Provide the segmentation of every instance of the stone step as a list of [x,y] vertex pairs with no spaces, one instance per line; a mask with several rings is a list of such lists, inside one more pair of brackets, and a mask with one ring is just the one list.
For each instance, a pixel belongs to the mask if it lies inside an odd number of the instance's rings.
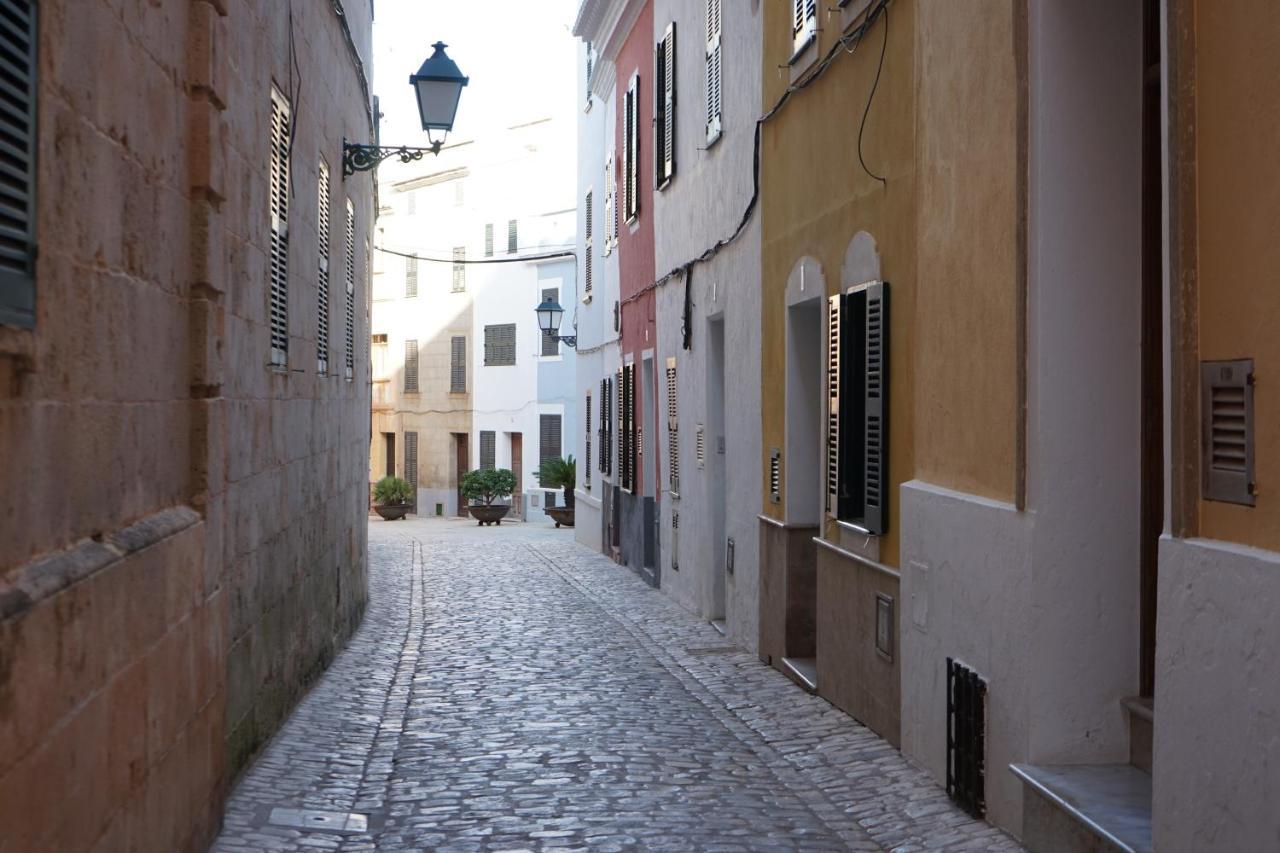
[[1023,843],[1034,853],[1075,853],[1079,851],[1121,851],[1139,853],[1152,850],[1151,808],[1152,780],[1150,775],[1128,764],[1096,765],[1042,765],[1014,764],[1009,768],[1024,782]]

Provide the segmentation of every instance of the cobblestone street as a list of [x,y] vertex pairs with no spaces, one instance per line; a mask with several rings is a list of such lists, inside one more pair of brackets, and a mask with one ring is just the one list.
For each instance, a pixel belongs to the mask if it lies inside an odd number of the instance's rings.
[[482,529],[467,521],[370,522],[370,608],[356,636],[237,785],[215,850],[461,850],[583,848],[599,849],[1018,850],[1011,839],[956,810],[933,782],[906,763],[892,747],[820,698],[809,695],[621,568],[572,542],[570,531],[518,525]]

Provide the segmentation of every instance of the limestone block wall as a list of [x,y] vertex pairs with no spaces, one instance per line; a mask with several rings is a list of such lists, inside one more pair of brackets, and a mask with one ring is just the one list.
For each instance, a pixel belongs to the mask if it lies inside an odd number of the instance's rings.
[[[0,723],[0,850],[202,850],[217,830],[223,798],[237,772],[354,627],[365,601],[365,493],[369,408],[365,274],[373,197],[369,180],[341,181],[341,140],[371,135],[366,87],[371,23],[368,3],[294,4],[291,33],[287,4],[208,0],[157,5],[111,0],[46,0],[38,4],[37,316],[34,329],[0,328]],[[287,371],[268,368],[267,183],[271,84],[288,91],[291,70],[307,84],[295,106]],[[342,214],[349,195],[357,212],[354,380],[316,376],[317,164],[323,157],[331,168],[333,225],[329,363],[341,371],[345,333]]]

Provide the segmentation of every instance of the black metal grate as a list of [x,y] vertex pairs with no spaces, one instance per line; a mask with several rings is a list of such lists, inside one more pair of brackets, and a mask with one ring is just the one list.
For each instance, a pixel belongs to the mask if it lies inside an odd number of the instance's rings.
[[981,818],[985,816],[985,715],[986,682],[965,665],[951,658],[947,658],[947,756],[946,779],[947,792],[953,801],[973,817]]

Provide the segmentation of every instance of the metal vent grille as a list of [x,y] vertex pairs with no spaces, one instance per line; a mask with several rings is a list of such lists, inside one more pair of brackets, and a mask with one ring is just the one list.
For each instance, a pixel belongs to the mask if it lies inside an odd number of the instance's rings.
[[317,371],[321,376],[328,372],[329,329],[329,274],[331,229],[330,202],[331,186],[329,168],[322,161],[319,165],[317,222],[318,239],[317,312]]
[[947,752],[946,781],[948,796],[971,816],[981,819],[985,816],[985,703],[987,684],[977,673],[958,661],[947,657]]
[[273,89],[271,93],[272,102],[270,132],[269,204],[270,222],[270,275],[269,320],[271,356],[270,362],[274,367],[287,365],[288,337],[288,241],[291,124],[289,104],[282,94]]
[[1201,397],[1202,495],[1204,499],[1256,506],[1256,487],[1254,479],[1254,380],[1252,359],[1204,362],[1201,366]]
[[781,451],[777,448],[772,448],[770,452],[769,474],[770,492],[770,501],[775,504],[779,504],[781,500]]

